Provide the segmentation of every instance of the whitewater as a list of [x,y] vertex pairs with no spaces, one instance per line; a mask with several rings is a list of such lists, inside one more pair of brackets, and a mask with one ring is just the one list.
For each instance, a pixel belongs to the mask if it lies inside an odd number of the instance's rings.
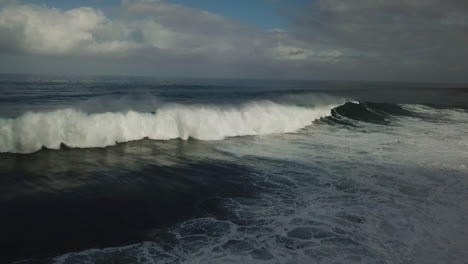
[[331,110],[338,105],[331,105],[312,108],[304,106],[283,105],[269,101],[256,101],[237,106],[191,105],[174,104],[161,107],[153,113],[142,113],[133,111],[121,112],[111,112],[95,114],[87,114],[78,110],[66,109],[40,113],[28,112],[15,119],[0,120],[0,152],[23,153],[31,153],[39,150],[43,147],[50,149],[59,149],[62,143],[71,148],[85,148],[113,146],[117,143],[126,142],[146,138],[158,140],[166,140],[178,138],[186,140],[190,138],[202,140],[221,140],[227,137],[294,132],[310,124],[315,120],[329,115]]
[[0,75],[0,227],[1,263],[26,264],[153,263],[395,263],[466,263],[468,242],[468,90],[464,87],[425,84],[297,81],[158,79],[145,78]]

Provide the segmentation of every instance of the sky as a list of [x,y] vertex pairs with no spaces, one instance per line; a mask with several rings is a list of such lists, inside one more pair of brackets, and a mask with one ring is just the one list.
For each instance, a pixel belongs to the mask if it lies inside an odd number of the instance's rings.
[[62,74],[73,75],[135,75],[163,77],[286,79],[445,82],[468,82],[468,1],[464,0],[198,0],[49,0],[42,1],[23,0],[0,0],[0,73]]

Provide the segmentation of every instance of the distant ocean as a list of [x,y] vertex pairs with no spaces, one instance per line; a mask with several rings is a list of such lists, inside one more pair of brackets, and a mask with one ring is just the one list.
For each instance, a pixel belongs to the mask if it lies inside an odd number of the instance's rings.
[[468,255],[468,88],[450,84],[190,79],[161,79],[129,77],[96,77],[0,75],[0,263],[277,263],[466,263]]

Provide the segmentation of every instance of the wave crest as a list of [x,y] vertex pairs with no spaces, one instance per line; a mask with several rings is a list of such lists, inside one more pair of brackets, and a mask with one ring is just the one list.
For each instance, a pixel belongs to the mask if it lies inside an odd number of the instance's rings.
[[0,152],[23,153],[31,153],[39,150],[43,147],[50,149],[59,149],[62,143],[71,148],[86,148],[111,146],[118,143],[148,138],[158,140],[166,140],[178,138],[184,139],[193,138],[203,140],[220,140],[226,137],[294,132],[310,124],[315,120],[330,115],[331,110],[338,105],[329,105],[318,107],[306,107],[280,104],[269,101],[257,101],[235,106],[195,105],[182,105],[178,104],[166,105],[158,109],[153,113],[144,113],[132,111],[90,114],[74,109],[65,109],[48,112],[30,112],[14,119],[0,120]]

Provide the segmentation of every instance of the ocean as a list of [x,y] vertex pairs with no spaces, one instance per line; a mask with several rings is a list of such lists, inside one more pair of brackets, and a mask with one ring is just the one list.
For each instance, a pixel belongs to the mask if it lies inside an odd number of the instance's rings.
[[441,84],[373,82],[232,80],[222,79],[160,79],[143,77],[0,75],[0,263],[58,263],[62,264],[83,263],[465,263],[468,258],[468,88],[456,84]]

